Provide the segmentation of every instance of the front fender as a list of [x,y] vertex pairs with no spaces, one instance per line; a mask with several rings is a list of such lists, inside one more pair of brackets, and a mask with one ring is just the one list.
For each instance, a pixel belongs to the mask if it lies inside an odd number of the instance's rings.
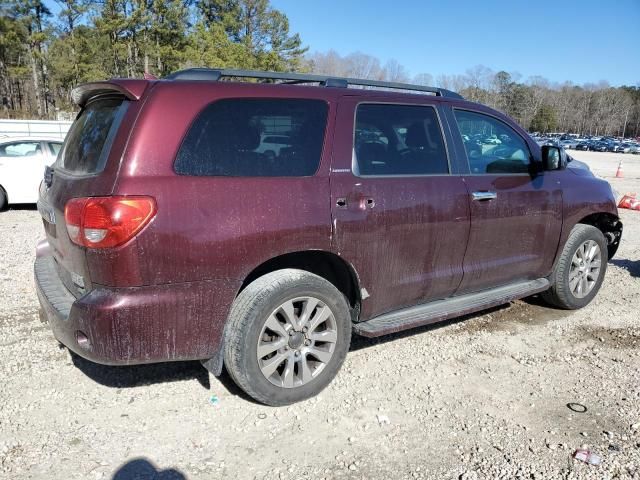
[[589,176],[581,176],[575,175],[567,180],[567,184],[563,189],[563,221],[558,249],[556,253],[556,262],[574,226],[579,223],[586,223],[597,227],[605,233],[609,247],[608,255],[610,259],[616,252],[621,238],[622,228],[614,194],[609,183],[604,180]]

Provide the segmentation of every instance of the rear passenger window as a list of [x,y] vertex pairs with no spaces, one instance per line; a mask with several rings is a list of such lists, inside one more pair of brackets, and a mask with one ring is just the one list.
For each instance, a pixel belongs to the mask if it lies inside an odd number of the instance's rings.
[[471,174],[529,173],[530,163],[530,152],[526,143],[513,129],[503,122],[493,117],[474,112],[459,110],[454,110],[457,122],[467,155]]
[[174,167],[177,173],[185,175],[208,176],[309,176],[315,173],[319,164],[326,125],[328,106],[326,102],[320,100],[298,99],[227,99],[212,103],[201,112],[189,130],[179,150]]
[[434,107],[381,104],[362,104],[357,107],[354,143],[354,174],[359,175],[416,175],[445,174],[450,173],[445,145],[437,115]]

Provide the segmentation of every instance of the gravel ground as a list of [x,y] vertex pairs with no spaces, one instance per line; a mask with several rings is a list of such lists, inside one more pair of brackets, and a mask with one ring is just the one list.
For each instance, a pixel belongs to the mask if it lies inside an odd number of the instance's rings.
[[[621,249],[610,264],[604,286],[592,304],[577,312],[548,309],[534,299],[520,301],[457,321],[370,341],[357,337],[337,379],[319,397],[287,408],[269,408],[251,402],[226,378],[211,377],[197,362],[121,368],[100,366],[72,356],[56,343],[46,325],[39,322],[32,277],[35,242],[44,235],[35,209],[16,209],[0,213],[0,374],[0,478],[62,479],[137,478],[183,479],[241,478],[456,479],[579,479],[640,478],[640,212],[620,211],[625,228]],[[617,192],[640,191],[640,157],[624,156],[624,179],[613,178],[620,155],[575,152],[576,157],[589,163],[597,173],[609,178]],[[590,465],[570,459],[573,451],[583,445],[602,457],[601,465]],[[574,414],[567,406],[571,401],[585,405],[588,411]]]

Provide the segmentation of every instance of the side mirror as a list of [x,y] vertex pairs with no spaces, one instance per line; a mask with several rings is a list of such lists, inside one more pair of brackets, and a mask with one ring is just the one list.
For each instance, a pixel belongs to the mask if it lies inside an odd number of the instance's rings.
[[542,152],[542,156],[543,170],[546,171],[562,170],[566,168],[567,164],[567,156],[565,150],[561,147],[546,145],[541,147]]

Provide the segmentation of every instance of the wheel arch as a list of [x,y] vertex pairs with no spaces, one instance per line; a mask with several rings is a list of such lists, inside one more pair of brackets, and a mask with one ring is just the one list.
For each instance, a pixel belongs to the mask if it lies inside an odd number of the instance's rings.
[[307,271],[326,279],[345,295],[352,310],[356,316],[353,320],[357,320],[361,302],[361,295],[358,276],[352,265],[334,253],[323,250],[307,250],[287,253],[270,259],[255,267],[246,277],[237,293],[238,294],[256,279],[270,272],[286,268],[293,268]]
[[[360,309],[362,299],[359,284],[359,278],[354,268],[346,261],[334,253],[322,250],[311,250],[286,253],[265,261],[251,270],[236,293],[236,297],[252,282],[261,276],[280,269],[291,268],[302,270],[318,275],[331,283],[344,294],[347,299],[351,312],[351,322],[358,322]],[[203,366],[216,376],[220,375],[224,364],[223,353],[227,335],[226,330],[228,323],[226,321],[222,341],[218,353],[211,358],[202,361]]]
[[608,259],[610,260],[616,253],[620,243],[622,232],[622,224],[618,216],[607,212],[598,212],[588,215],[576,223],[580,224],[584,224],[593,226],[601,231],[607,241]]

